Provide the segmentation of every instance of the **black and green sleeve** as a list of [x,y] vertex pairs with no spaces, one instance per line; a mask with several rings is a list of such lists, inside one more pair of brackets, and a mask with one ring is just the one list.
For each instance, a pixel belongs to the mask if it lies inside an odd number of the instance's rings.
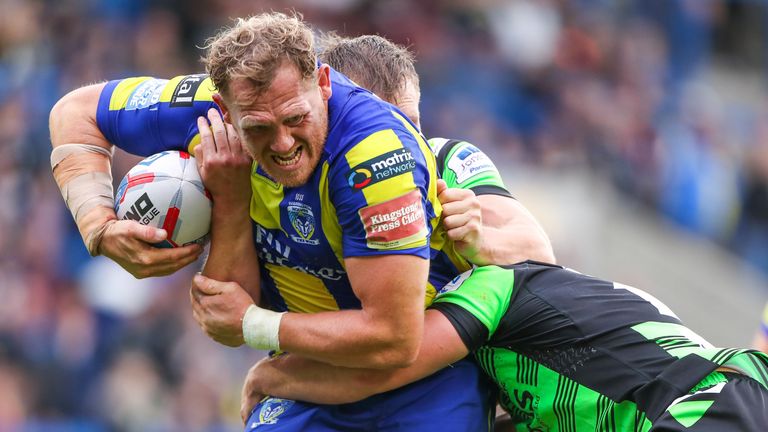
[[443,138],[432,138],[428,141],[436,156],[439,175],[445,180],[449,187],[456,188],[471,189],[476,195],[491,194],[514,198],[505,186],[498,170],[489,157],[475,146],[468,142],[459,140],[451,140]]

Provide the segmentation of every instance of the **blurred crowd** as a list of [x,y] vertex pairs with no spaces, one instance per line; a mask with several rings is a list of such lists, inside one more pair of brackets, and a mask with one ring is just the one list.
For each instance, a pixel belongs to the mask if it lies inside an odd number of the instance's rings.
[[[0,0],[0,203],[0,430],[238,431],[239,385],[249,365],[262,354],[246,349],[227,349],[207,339],[191,318],[187,287],[195,265],[171,277],[137,281],[107,260],[89,258],[50,174],[47,114],[56,100],[68,91],[87,83],[138,75],[166,77],[201,71],[199,45],[233,17],[293,7],[319,30],[333,30],[342,35],[377,33],[410,47],[416,52],[422,85],[422,124],[426,135],[466,139],[515,163],[546,169],[589,168],[672,223],[722,245],[768,273],[768,104],[763,103],[765,85],[756,85],[747,99],[729,98],[720,91],[721,69],[728,70],[727,79],[763,78],[768,67],[763,50],[768,7],[762,2],[714,0],[385,0],[299,0],[295,1],[197,0]],[[136,162],[136,158],[118,154],[115,166],[116,182]]]

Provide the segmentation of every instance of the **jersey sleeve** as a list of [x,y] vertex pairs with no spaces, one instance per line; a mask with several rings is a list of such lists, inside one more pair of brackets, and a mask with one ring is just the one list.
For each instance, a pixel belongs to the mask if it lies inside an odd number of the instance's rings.
[[428,141],[436,156],[439,175],[446,181],[448,187],[470,189],[477,195],[490,194],[500,195],[514,198],[506,188],[499,172],[489,157],[477,147],[465,141],[440,138],[433,138]]
[[433,303],[429,308],[438,310],[445,315],[452,324],[469,350],[473,351],[486,343],[496,331],[509,306],[514,286],[514,272],[494,266],[487,266],[472,269],[459,275],[439,291]]
[[390,121],[374,126],[375,132],[351,133],[344,138],[355,143],[346,147],[342,154],[336,156],[328,174],[330,193],[342,231],[342,249],[344,257],[389,254],[409,254],[428,259],[430,255],[429,241],[433,226],[437,220],[435,211],[436,195],[436,172],[434,159],[425,140],[408,124],[397,119],[400,114],[387,112],[378,114],[391,117]]
[[197,127],[197,117],[206,115],[209,108],[217,108],[211,96],[215,93],[213,85],[207,75],[182,75],[169,80],[149,77],[136,77],[108,82],[100,96],[96,114],[97,125],[108,141],[129,153],[142,156],[147,156],[167,150],[178,150],[194,152],[194,147],[200,139]]

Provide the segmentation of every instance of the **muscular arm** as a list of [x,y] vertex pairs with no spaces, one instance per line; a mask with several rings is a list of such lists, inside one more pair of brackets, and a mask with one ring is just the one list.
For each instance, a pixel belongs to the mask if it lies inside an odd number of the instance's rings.
[[501,265],[515,263],[529,259],[549,263],[555,263],[555,256],[548,236],[532,214],[517,200],[507,197],[496,195],[478,195],[481,207],[484,231],[481,255],[486,257],[485,264],[494,264]]
[[230,125],[225,125],[218,111],[211,109],[208,113],[209,125],[205,118],[198,118],[198,128],[202,139],[196,149],[196,157],[203,180],[213,199],[210,252],[202,272],[206,276],[216,280],[238,282],[249,294],[257,305],[260,299],[259,283],[260,279],[257,254],[253,241],[250,208],[251,189],[250,182],[251,159],[243,148],[235,131]]
[[102,83],[80,88],[69,93],[59,100],[50,112],[49,125],[53,150],[52,157],[53,174],[73,215],[87,248],[92,255],[102,254],[115,261],[137,278],[170,274],[192,262],[198,257],[202,249],[199,245],[170,249],[153,248],[151,244],[165,240],[167,234],[164,230],[148,227],[133,221],[116,221],[111,185],[111,152],[113,147],[98,127],[96,113],[100,95],[106,84]]
[[251,408],[259,400],[254,400],[261,394],[325,404],[337,404],[354,402],[376,394],[400,387],[423,378],[468,355],[468,350],[451,324],[443,314],[435,310],[429,310],[425,313],[423,341],[413,364],[405,368],[382,370],[349,368],[334,366],[305,358],[294,354],[285,355],[260,362],[250,370],[244,388],[243,397],[252,399],[243,402],[244,408]]
[[412,363],[418,351],[422,336],[424,299],[429,261],[410,255],[381,255],[383,256],[346,258],[345,264],[352,287],[363,307],[359,310],[348,310],[311,314],[287,314],[281,322],[279,336],[281,349],[317,360],[341,366],[377,368],[403,367]]
[[100,94],[106,83],[101,83],[80,88],[69,93],[60,99],[52,108],[49,119],[49,125],[52,145],[54,148],[60,145],[71,143],[77,143],[95,145],[111,151],[113,146],[106,139],[99,129],[96,122],[96,110]]
[[438,184],[439,198],[443,208],[443,223],[449,238],[455,242],[458,251],[474,264],[481,265],[495,264],[500,265],[510,264],[530,259],[544,262],[555,263],[555,258],[548,237],[536,220],[522,204],[510,197],[488,194],[476,196],[472,190],[456,188],[448,188],[442,180]]

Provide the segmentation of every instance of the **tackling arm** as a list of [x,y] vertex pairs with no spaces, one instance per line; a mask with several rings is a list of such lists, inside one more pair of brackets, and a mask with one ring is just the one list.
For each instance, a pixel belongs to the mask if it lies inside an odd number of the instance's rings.
[[448,319],[437,310],[429,310],[425,313],[423,341],[414,363],[405,368],[383,370],[350,368],[334,366],[291,354],[268,359],[258,363],[249,372],[243,390],[243,409],[249,411],[258,401],[258,395],[266,394],[277,397],[327,404],[351,403],[379,393],[400,387],[423,378],[468,355],[468,350]]
[[530,259],[554,264],[555,259],[550,242],[545,232],[527,209],[520,203],[514,199],[506,196],[487,194],[476,196],[471,189],[449,188],[441,179],[438,183],[438,197],[443,207],[443,224],[449,238],[455,242],[458,251],[466,258],[476,265],[506,265]]
[[487,260],[485,264],[495,264],[499,265],[510,264],[530,259],[548,263],[555,263],[556,259],[549,239],[545,231],[531,213],[517,200],[507,197],[495,195],[481,195],[477,197],[480,202],[482,212],[484,235],[481,249]]

